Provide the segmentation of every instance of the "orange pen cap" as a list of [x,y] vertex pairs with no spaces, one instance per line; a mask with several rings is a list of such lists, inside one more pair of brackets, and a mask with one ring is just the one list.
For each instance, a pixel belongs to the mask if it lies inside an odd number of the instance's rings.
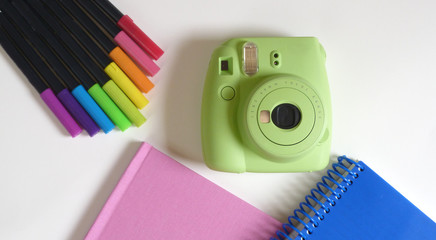
[[118,65],[135,84],[142,92],[147,93],[154,87],[154,85],[143,72],[139,68],[121,48],[117,46],[117,47],[112,50],[109,54],[110,58]]

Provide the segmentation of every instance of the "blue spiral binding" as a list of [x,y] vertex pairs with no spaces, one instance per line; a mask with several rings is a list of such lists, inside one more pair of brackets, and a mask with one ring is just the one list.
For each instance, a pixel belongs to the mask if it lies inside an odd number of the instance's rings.
[[[331,169],[327,170],[327,176],[322,176],[322,182],[318,182],[315,188],[311,190],[310,195],[305,196],[305,202],[301,202],[299,206],[301,208],[294,210],[294,215],[288,217],[288,222],[282,225],[283,230],[277,231],[275,237],[270,238],[270,240],[305,240],[309,237],[324,219],[326,216],[347,191],[349,186],[353,184],[353,180],[359,177],[358,172],[355,172],[348,169],[348,166],[353,165],[357,166],[359,172],[360,171],[364,171],[364,167],[355,161],[350,159],[345,156],[338,157],[338,163],[333,164]],[[293,230],[297,235],[294,239],[289,236]],[[301,230],[295,224],[294,226],[293,221],[304,226]],[[340,169],[349,174],[345,178],[339,170]],[[332,195],[328,196],[324,193],[330,191]],[[336,185],[337,187],[334,191],[331,185]],[[319,205],[320,206],[319,210],[316,210],[315,205]],[[319,200],[323,198],[325,199],[324,204]],[[341,184],[335,179],[342,179]],[[306,218],[310,221],[305,222],[304,218]],[[312,217],[310,213],[315,213]]]

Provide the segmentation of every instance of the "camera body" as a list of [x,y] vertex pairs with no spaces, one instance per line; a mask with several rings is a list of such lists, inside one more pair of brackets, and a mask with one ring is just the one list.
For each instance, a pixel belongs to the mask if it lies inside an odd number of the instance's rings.
[[331,138],[331,102],[325,64],[325,51],[316,38],[310,37],[290,37],[288,38],[240,38],[227,41],[213,52],[206,78],[203,92],[201,129],[203,154],[205,162],[210,169],[227,172],[301,172],[321,170],[326,167],[329,161]]

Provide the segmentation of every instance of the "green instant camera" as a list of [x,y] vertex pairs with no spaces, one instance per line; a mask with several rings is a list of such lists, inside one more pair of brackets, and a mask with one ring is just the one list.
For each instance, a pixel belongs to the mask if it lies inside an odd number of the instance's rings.
[[325,51],[316,38],[310,37],[292,37],[290,38],[241,38],[229,40],[213,52],[210,62],[203,93],[201,128],[204,160],[210,169],[227,172],[300,172],[321,170],[326,167],[329,161],[331,138],[331,105],[329,89],[325,66]]

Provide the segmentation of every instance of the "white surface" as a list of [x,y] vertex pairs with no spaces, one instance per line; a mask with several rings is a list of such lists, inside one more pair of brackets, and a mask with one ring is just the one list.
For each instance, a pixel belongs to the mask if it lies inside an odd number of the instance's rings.
[[432,1],[376,1],[295,1],[287,0],[265,1],[169,1],[113,0],[114,4],[127,14],[154,40],[167,52],[158,63],[163,70],[153,79],[157,87],[147,96],[152,102],[142,111],[149,119],[141,128],[132,128],[124,133],[116,131],[106,135],[102,133],[91,139],[85,133],[75,139],[70,138],[1,48],[0,53],[0,71],[3,83],[0,92],[0,239],[80,239],[84,237],[105,201],[142,141],[147,141],[192,169],[267,213],[283,221],[305,196],[308,191],[324,172],[292,174],[228,174],[209,170],[202,161],[200,135],[200,111],[203,82],[210,56],[214,48],[229,38],[247,36],[317,36],[327,51],[327,67],[332,95],[333,115],[332,155],[346,154],[364,161],[431,218],[436,219],[435,198],[436,136],[436,32],[434,28],[436,3]]

